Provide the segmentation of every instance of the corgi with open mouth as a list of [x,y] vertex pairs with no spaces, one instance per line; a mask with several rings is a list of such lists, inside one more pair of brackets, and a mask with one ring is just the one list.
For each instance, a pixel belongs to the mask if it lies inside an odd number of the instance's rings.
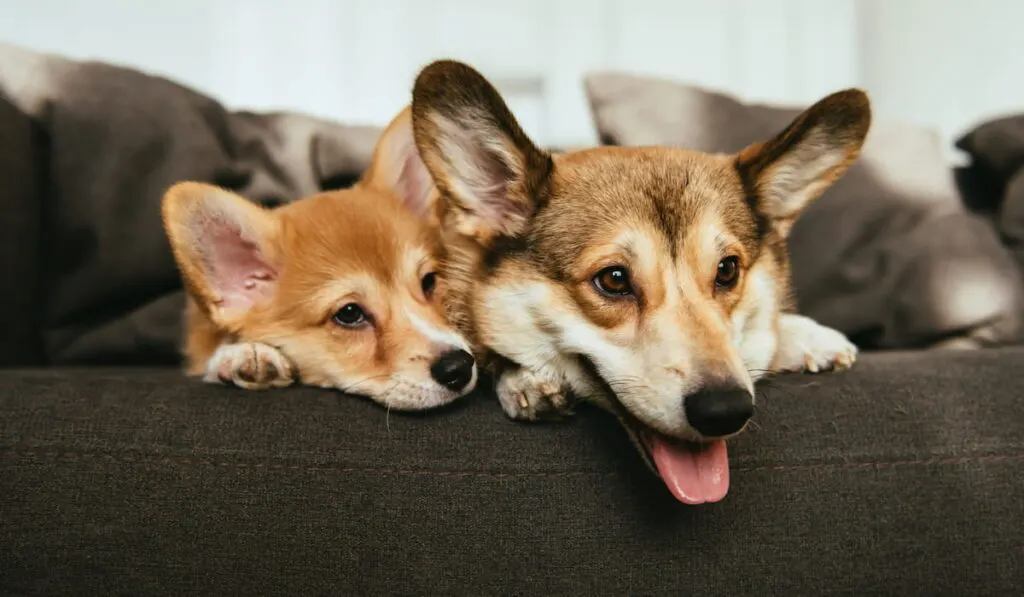
[[718,502],[730,487],[726,440],[744,430],[754,411],[754,382],[771,371],[820,371],[851,366],[858,350],[843,334],[793,312],[786,239],[799,214],[848,169],[858,156],[871,124],[868,96],[856,88],[835,93],[812,105],[776,136],[727,156],[666,147],[600,147],[554,155],[538,148],[521,129],[497,90],[475,69],[455,61],[437,61],[420,72],[414,87],[412,107],[416,144],[439,192],[447,256],[443,270],[449,285],[449,316],[496,378],[498,398],[509,417],[528,420],[571,413],[575,395],[617,414],[647,461],[682,503]]

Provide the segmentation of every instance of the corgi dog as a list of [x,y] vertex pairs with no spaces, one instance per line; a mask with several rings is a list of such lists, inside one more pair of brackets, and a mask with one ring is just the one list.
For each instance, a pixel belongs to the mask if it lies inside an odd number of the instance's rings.
[[531,420],[568,415],[582,398],[616,414],[645,459],[679,501],[691,504],[720,501],[727,493],[730,480],[725,440],[743,431],[754,411],[754,382],[771,372],[836,370],[853,365],[858,350],[843,334],[793,312],[786,239],[799,214],[849,168],[858,156],[871,122],[868,96],[856,88],[835,93],[812,105],[776,136],[731,155],[716,155],[669,147],[597,147],[553,155],[541,149],[523,132],[498,92],[481,74],[466,64],[445,60],[425,66],[415,81],[412,104],[415,140],[439,193],[448,254],[443,270],[449,284],[450,318],[471,343],[479,360],[495,375],[498,398],[505,412],[514,419]]
[[163,222],[188,295],[185,351],[186,373],[251,389],[290,385],[296,381],[365,396],[396,410],[421,410],[441,406],[473,390],[478,367],[465,339],[451,328],[443,312],[444,281],[437,268],[443,256],[437,217],[427,208],[434,186],[425,168],[407,166],[419,159],[412,132],[410,111],[406,109],[387,127],[375,149],[369,170],[353,188],[310,196],[274,209],[265,209],[229,191],[206,184],[185,181],[168,189],[162,203]]

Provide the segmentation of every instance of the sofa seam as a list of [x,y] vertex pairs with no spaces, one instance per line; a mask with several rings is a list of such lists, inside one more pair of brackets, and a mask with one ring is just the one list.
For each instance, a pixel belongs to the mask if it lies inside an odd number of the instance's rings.
[[[206,458],[193,458],[144,456],[99,452],[80,452],[10,449],[3,452],[6,457],[58,460],[67,462],[96,461],[141,465],[149,464],[194,466],[224,469],[351,473],[363,474],[498,478],[550,478],[611,476],[618,473],[610,471],[509,472],[503,473],[484,471],[417,469],[413,468],[312,465],[218,460]],[[783,465],[743,466],[732,467],[731,472],[776,472],[795,471],[888,469],[904,467],[924,467],[1024,461],[1024,454],[1012,454],[901,460]]]

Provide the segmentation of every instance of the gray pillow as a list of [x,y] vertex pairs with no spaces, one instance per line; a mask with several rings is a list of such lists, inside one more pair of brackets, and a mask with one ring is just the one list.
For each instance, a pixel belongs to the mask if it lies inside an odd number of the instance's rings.
[[[975,344],[1007,342],[1016,338],[1024,296],[1020,275],[990,224],[966,211],[959,197],[936,130],[882,122],[875,120],[859,161],[796,222],[790,241],[794,285],[800,312],[845,332],[863,348],[896,348],[919,347],[964,338],[975,339]],[[748,144],[769,138],[784,128],[803,108],[744,103],[727,95],[666,80],[612,73],[588,75],[584,82],[599,135],[604,144],[677,146],[710,152],[736,152]]]
[[981,182],[980,187],[994,196],[978,202],[993,208],[997,228],[1010,248],[1019,252],[1024,245],[1024,114],[1015,114],[984,122],[966,133],[955,144],[970,156],[971,160],[968,170]]
[[1014,256],[1021,271],[1024,271],[1024,114],[1016,113],[983,122],[963,135],[956,143],[957,147],[965,151],[971,158],[969,166],[964,169],[976,183],[979,194],[984,194],[975,201],[992,211],[992,215],[997,229]]

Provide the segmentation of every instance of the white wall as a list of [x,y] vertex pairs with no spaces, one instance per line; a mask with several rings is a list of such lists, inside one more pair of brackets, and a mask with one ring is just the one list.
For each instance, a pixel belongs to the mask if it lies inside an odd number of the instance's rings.
[[580,78],[586,72],[608,68],[661,75],[732,91],[755,99],[806,102],[836,87],[856,83],[855,0],[432,0],[147,0],[4,0],[0,5],[0,40],[73,56],[114,61],[165,74],[210,93],[235,107],[298,109],[342,120],[383,124],[405,103],[417,69],[436,57],[456,57],[476,65],[503,89],[527,130],[545,144],[580,144],[595,141]]
[[1004,113],[1024,111],[1024,38],[1021,27],[1024,22],[1024,3],[1019,0],[861,0],[859,4],[861,29],[859,37],[863,84],[871,91],[878,111],[892,118],[939,127],[946,138],[951,140],[982,120]]
[[584,144],[595,140],[580,80],[584,72],[612,69],[663,76],[732,92],[749,99],[804,104],[843,86],[864,85],[871,91],[879,118],[914,121],[939,127],[948,138],[990,114],[1024,108],[1024,53],[1015,31],[1024,16],[1024,2],[1013,0],[423,0],[1,0],[0,40],[77,57],[110,60],[166,75],[212,94],[231,106],[265,109],[290,108],[346,121],[383,124],[406,102],[415,71],[433,58],[454,57],[473,63],[500,86],[528,131],[545,144]]

